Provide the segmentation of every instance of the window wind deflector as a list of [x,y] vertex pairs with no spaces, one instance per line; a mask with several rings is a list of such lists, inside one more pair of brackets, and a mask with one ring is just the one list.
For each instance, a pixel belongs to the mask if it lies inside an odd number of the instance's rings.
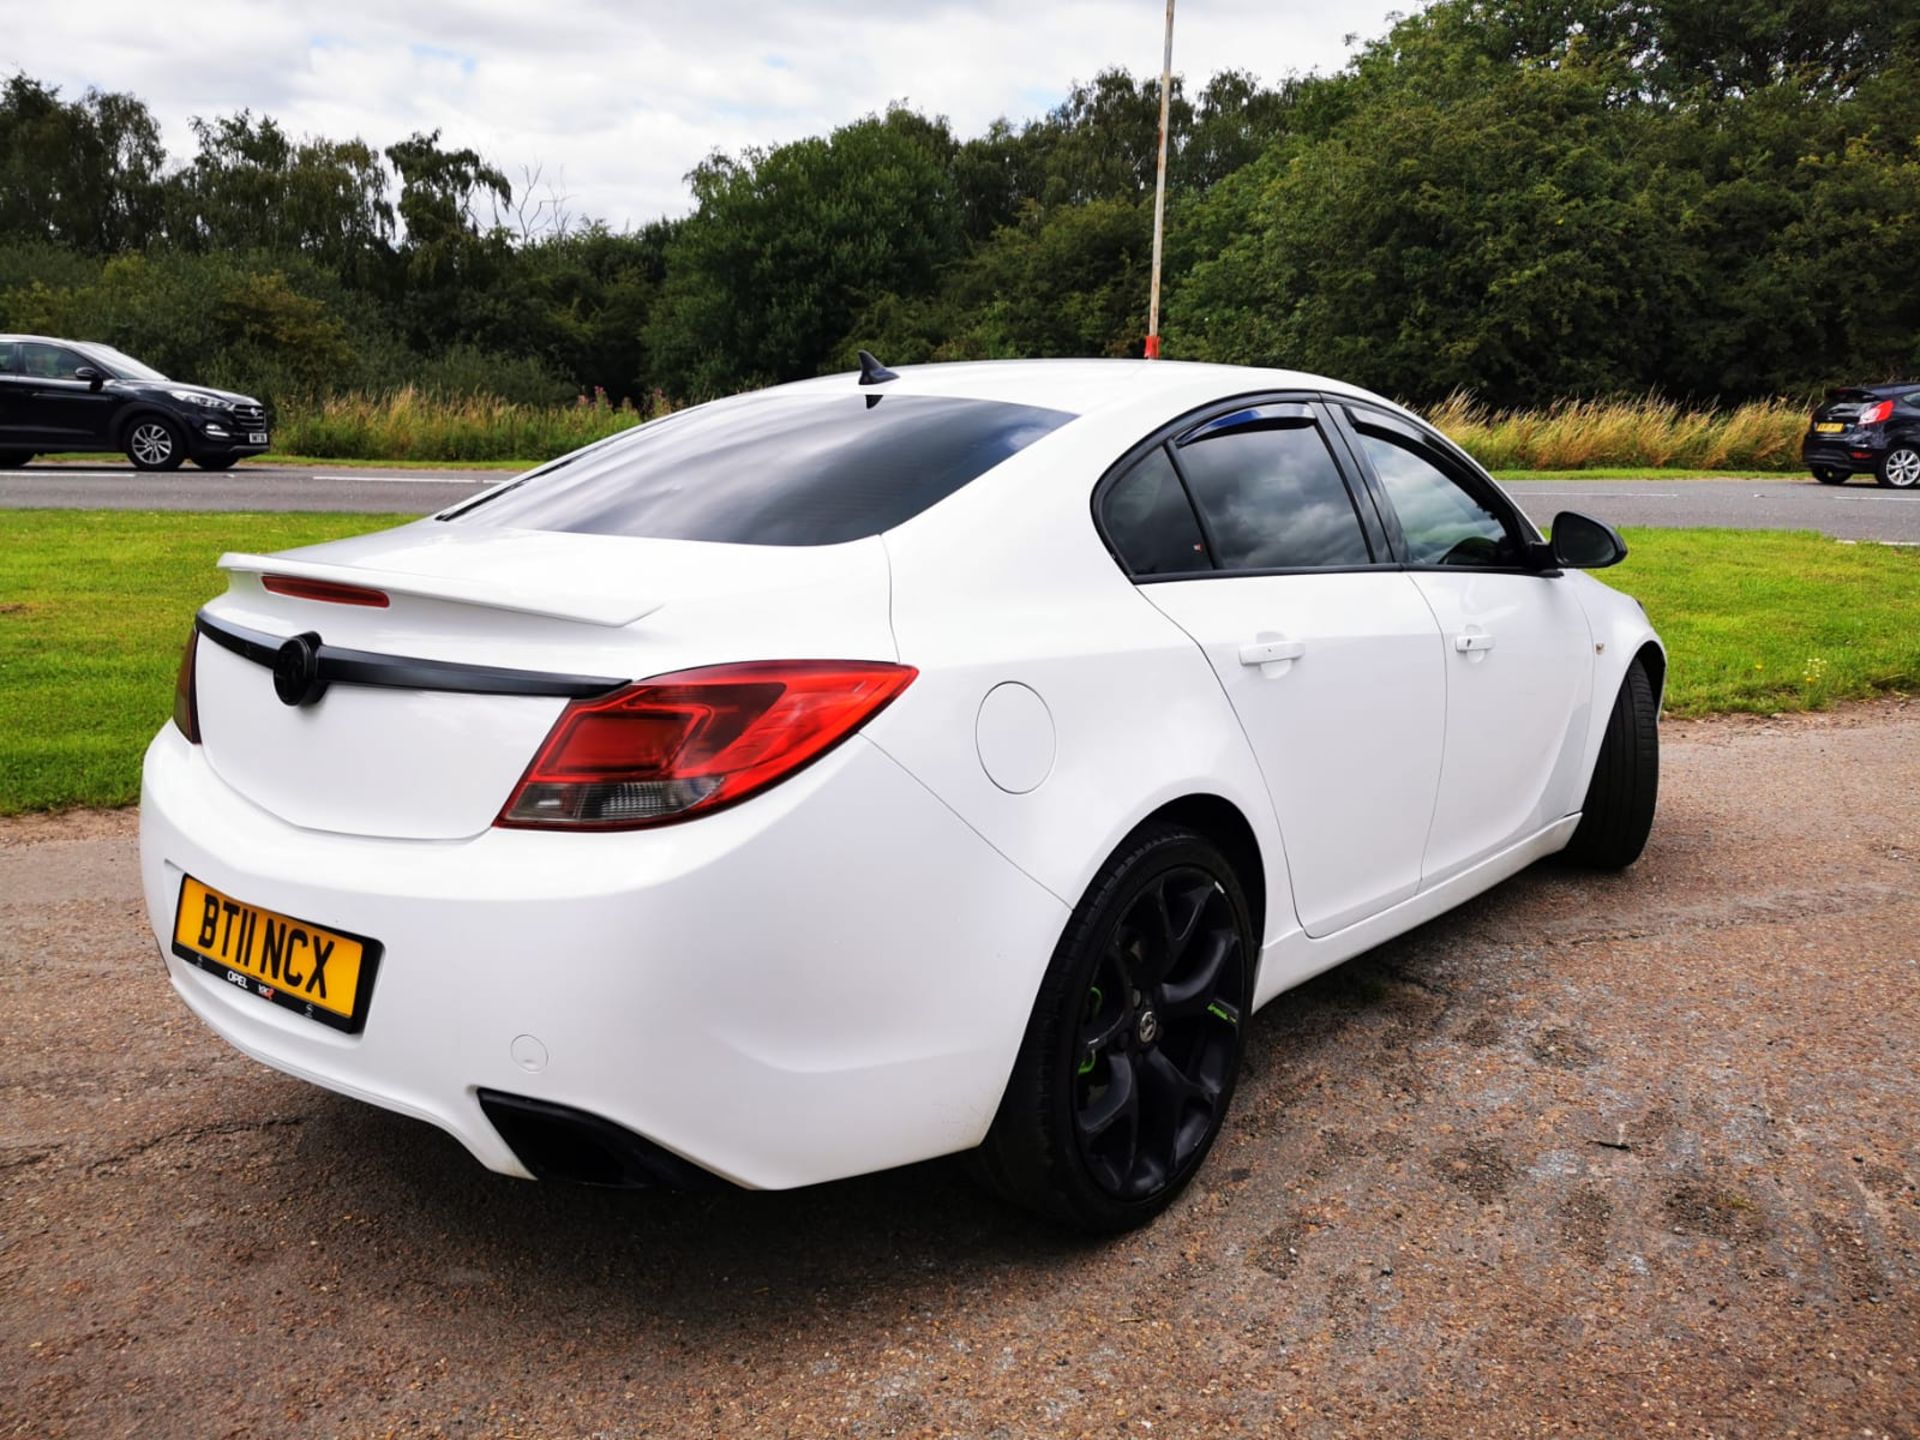
[[1178,448],[1226,434],[1261,429],[1296,428],[1314,424],[1314,417],[1308,405],[1296,402],[1278,402],[1244,407],[1208,420],[1179,438],[1175,443]]

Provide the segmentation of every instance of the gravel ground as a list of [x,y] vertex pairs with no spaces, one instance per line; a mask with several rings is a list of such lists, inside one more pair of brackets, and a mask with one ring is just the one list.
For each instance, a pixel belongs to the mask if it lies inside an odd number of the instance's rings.
[[131,815],[90,813],[0,826],[0,1419],[0,1434],[27,1436],[1094,1435],[1098,1434],[1920,1436],[1920,1081],[1913,1062],[1920,1033],[1920,707],[1891,701],[1825,717],[1667,724],[1667,784],[1650,853],[1622,878],[1542,868],[1284,998],[1263,1013],[1230,1129],[1191,1194],[1148,1233],[1091,1246],[1046,1232],[977,1195],[952,1161],[800,1193],[691,1198],[536,1187],[484,1174],[438,1132],[279,1077],[231,1051],[192,1021],[165,985],[137,900]]

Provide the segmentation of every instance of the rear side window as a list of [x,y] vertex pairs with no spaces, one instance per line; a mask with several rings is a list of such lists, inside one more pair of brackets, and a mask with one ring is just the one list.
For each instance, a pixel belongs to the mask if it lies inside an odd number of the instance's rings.
[[1102,504],[1102,517],[1108,540],[1128,572],[1135,576],[1177,574],[1211,569],[1201,529],[1179,477],[1162,447],[1156,447],[1111,485]]
[[1372,558],[1350,494],[1318,427],[1310,421],[1285,421],[1222,429],[1210,424],[1177,450],[1177,458],[1212,539],[1217,564],[1223,569],[1291,569],[1366,566]]
[[1357,423],[1358,441],[1395,509],[1406,544],[1408,562],[1416,565],[1487,567],[1513,567],[1523,559],[1520,545],[1499,514],[1413,444]]
[[899,525],[1075,417],[1064,411],[1002,402],[906,394],[828,397],[763,392],[680,412],[570,457],[440,518],[543,530],[749,544],[799,546],[831,544],[867,537]]

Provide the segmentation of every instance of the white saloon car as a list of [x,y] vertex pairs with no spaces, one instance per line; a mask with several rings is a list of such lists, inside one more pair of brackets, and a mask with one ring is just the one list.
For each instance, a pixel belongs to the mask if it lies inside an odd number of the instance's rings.
[[1081,1228],[1111,1231],[1149,1219],[1192,1177],[1224,1122],[1250,1013],[1279,993],[1560,851],[1611,868],[1637,857],[1653,818],[1663,649],[1638,604],[1581,573],[1625,555],[1607,526],[1563,514],[1548,544],[1478,467],[1408,411],[1344,384],[1292,372],[1158,362],[1002,362],[886,371],[868,357],[862,371],[743,395],[658,419],[398,529],[274,555],[225,555],[230,588],[201,611],[182,667],[176,715],[147,752],[141,817],[145,897],[174,988],[205,1023],[266,1065],[442,1126],[496,1172],[612,1183],[794,1187],[977,1147],[980,1172],[1010,1197]]

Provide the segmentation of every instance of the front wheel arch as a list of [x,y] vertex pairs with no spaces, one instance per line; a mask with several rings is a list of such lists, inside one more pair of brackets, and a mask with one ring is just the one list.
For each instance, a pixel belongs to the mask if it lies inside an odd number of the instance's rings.
[[134,426],[147,419],[157,419],[167,423],[184,436],[187,428],[180,418],[157,406],[147,404],[135,407],[122,415],[114,422],[109,434],[113,449],[124,451],[130,434]]
[[1656,642],[1649,641],[1641,646],[1635,657],[1645,668],[1653,687],[1654,700],[1657,714],[1663,707],[1668,666],[1666,654]]

